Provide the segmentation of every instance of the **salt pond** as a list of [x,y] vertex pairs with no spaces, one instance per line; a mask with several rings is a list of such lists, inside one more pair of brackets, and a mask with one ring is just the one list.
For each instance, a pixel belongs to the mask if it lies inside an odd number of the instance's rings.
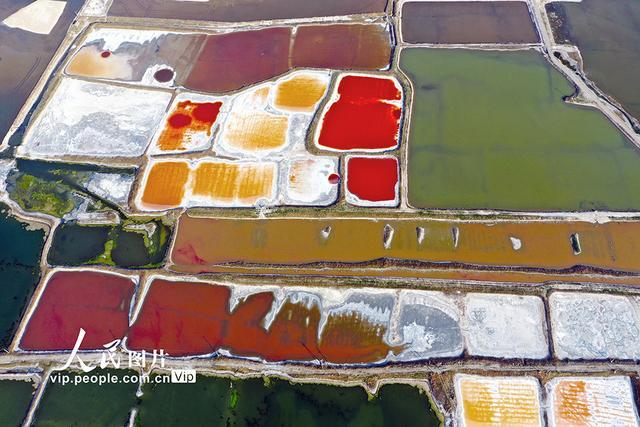
[[0,381],[0,403],[0,425],[8,427],[20,426],[27,413],[29,406],[35,390],[32,382],[27,380],[8,379]]
[[404,41],[411,43],[450,43],[454,44],[507,43],[538,43],[538,36],[534,25],[530,17],[527,3],[520,1],[457,1],[453,2],[423,1],[415,2],[405,2],[402,7],[402,36]]
[[0,240],[6,244],[0,252],[0,347],[4,348],[8,347],[16,327],[32,293],[38,281],[40,273],[39,262],[44,243],[45,232],[41,230],[28,231],[27,225],[8,215],[5,205],[0,205]]
[[629,141],[597,110],[565,103],[562,97],[571,95],[575,89],[535,50],[511,52],[409,48],[402,51],[400,65],[410,79],[414,90],[408,154],[409,204],[419,208],[489,209],[527,211],[640,210],[640,151]]
[[146,384],[143,390],[137,422],[142,426],[228,425],[336,427],[341,426],[361,427],[378,426],[419,426],[428,427],[441,425],[436,414],[431,407],[428,396],[415,387],[404,384],[386,384],[370,399],[362,387],[341,387],[319,384],[298,384],[272,378],[237,380],[199,376],[195,384]]
[[640,67],[640,51],[637,47],[640,43],[640,3],[636,0],[582,0],[581,2],[551,3],[547,5],[547,10],[564,21],[563,25],[554,29],[556,41],[574,43],[580,50],[587,76],[597,84],[600,89],[620,102],[627,111],[640,121],[640,87],[637,83],[637,71]]
[[61,374],[70,377],[71,383],[64,385],[59,382],[54,383],[49,381],[39,405],[32,425],[44,427],[89,426],[98,427],[119,427],[127,424],[129,413],[136,401],[135,393],[137,388],[137,384],[122,381],[124,375],[133,375],[135,371],[95,370],[88,375],[115,375],[120,379],[118,383],[95,384],[80,382],[77,386],[73,382],[75,376],[84,374],[65,371]]

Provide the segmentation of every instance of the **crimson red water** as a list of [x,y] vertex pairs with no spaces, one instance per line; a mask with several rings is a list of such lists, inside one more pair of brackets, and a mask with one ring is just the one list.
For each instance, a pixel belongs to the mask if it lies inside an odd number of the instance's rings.
[[360,150],[381,150],[395,148],[398,144],[399,130],[402,111],[402,107],[387,102],[401,100],[402,94],[392,79],[367,76],[346,76],[340,82],[338,89],[339,99],[331,104],[324,117],[318,141],[319,145],[339,151]]
[[352,157],[347,162],[346,170],[347,172],[347,190],[361,200],[373,202],[392,201],[396,199],[398,178],[398,162],[396,158],[392,157]]
[[369,76],[347,75],[342,78],[338,90],[339,94],[344,98],[355,101],[367,102],[372,99],[389,100],[400,100],[402,97],[402,93],[398,88],[393,80],[389,78],[381,78]]
[[168,121],[170,126],[177,129],[182,128],[187,126],[192,123],[192,118],[188,115],[180,113],[176,113],[169,117]]
[[25,350],[69,350],[73,348],[81,327],[87,332],[80,349],[100,349],[105,344],[124,336],[128,328],[129,310],[134,291],[134,283],[130,279],[114,274],[89,271],[62,271],[52,275],[20,341],[20,347]]
[[197,104],[192,114],[195,119],[202,122],[213,124],[217,118],[222,104],[221,102],[208,102]]

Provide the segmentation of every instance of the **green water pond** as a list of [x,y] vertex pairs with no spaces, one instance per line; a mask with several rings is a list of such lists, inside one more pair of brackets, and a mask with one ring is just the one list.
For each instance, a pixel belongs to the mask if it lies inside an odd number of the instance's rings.
[[409,203],[416,208],[457,209],[487,209],[517,211],[537,211],[640,210],[640,152],[599,110],[565,103],[563,98],[574,94],[574,87],[535,50],[517,51],[479,51],[459,49],[410,48],[401,51],[400,66],[410,79],[414,90],[408,149],[408,181]]

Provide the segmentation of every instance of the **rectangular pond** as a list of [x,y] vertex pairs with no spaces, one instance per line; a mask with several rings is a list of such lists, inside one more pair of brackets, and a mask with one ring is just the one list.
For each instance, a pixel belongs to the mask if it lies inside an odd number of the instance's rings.
[[408,149],[408,188],[409,204],[417,208],[458,209],[485,209],[515,211],[588,211],[593,210],[640,211],[640,151],[597,109],[566,103],[563,98],[573,95],[574,87],[535,50],[519,51],[477,51],[453,49],[406,48],[401,53],[400,66],[410,79],[414,90]]
[[373,268],[388,266],[450,265],[454,267],[467,266],[504,267],[527,270],[565,272],[574,270],[574,266],[590,266],[598,270],[638,271],[640,222],[612,222],[606,223],[533,221],[529,222],[454,222],[430,220],[398,219],[331,218],[325,219],[280,218],[268,219],[227,219],[199,218],[183,215],[180,219],[171,254],[172,268],[182,271],[196,272],[215,271],[222,266],[279,266],[334,267],[346,270],[355,266]]
[[463,44],[498,43],[537,43],[539,39],[537,31],[529,14],[527,3],[520,1],[452,1],[444,2],[432,1],[424,2],[408,2],[403,4],[401,25],[403,41],[410,43],[432,43]]

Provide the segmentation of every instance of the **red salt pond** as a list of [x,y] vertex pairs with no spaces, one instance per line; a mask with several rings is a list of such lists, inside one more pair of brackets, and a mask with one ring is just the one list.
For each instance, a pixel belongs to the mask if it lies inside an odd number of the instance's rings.
[[289,50],[292,31],[291,27],[276,27],[253,31],[246,31],[207,36],[204,46],[194,65],[192,70],[185,83],[186,87],[199,91],[218,92],[231,91],[272,78],[289,70]]
[[317,142],[318,147],[336,151],[382,151],[395,148],[398,144],[400,123],[402,112],[401,102],[402,94],[400,86],[393,78],[358,75],[346,75],[341,78],[334,100],[325,112]]
[[395,206],[398,202],[398,160],[394,157],[352,157],[347,160],[346,172],[347,178],[347,199],[350,203],[363,206],[375,205],[384,206]]
[[140,314],[131,329],[127,339],[127,347],[132,350],[143,350],[163,349],[172,356],[188,356],[210,354],[223,348],[235,356],[260,358],[269,361],[302,361],[323,360],[335,363],[370,363],[382,361],[392,349],[385,343],[379,326],[368,322],[359,315],[331,319],[319,343],[318,334],[321,313],[319,305],[286,300],[279,309],[270,325],[265,324],[267,315],[272,309],[275,300],[273,292],[262,292],[253,294],[240,301],[231,313],[229,305],[231,291],[227,286],[189,282],[173,282],[157,278],[151,285]]
[[173,356],[213,353],[219,348],[227,317],[230,291],[227,287],[185,282],[174,282],[163,280],[154,280],[145,298],[143,307],[127,338],[127,348],[132,349],[163,350]]
[[134,292],[135,284],[131,279],[115,274],[87,271],[60,271],[53,274],[48,281],[44,291],[20,341],[20,349],[37,351],[68,350],[73,348],[81,328],[87,332],[80,348],[86,350],[102,348],[106,344],[125,335],[129,322],[129,309]]

